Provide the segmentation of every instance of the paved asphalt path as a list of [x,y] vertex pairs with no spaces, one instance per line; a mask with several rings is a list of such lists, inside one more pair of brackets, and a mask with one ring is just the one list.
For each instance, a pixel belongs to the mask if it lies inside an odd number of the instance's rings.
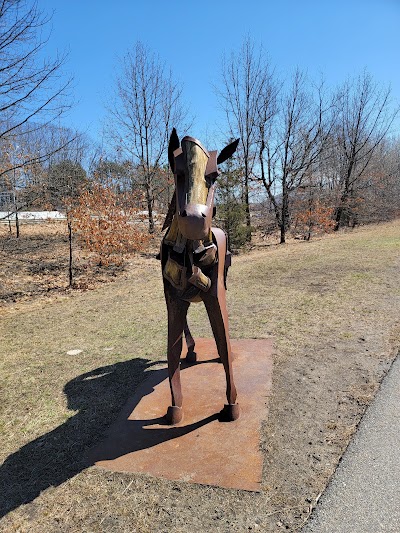
[[400,533],[400,357],[398,357],[385,378],[374,401],[365,414],[353,439],[343,457],[327,489],[321,498],[310,520],[303,529],[301,533]]

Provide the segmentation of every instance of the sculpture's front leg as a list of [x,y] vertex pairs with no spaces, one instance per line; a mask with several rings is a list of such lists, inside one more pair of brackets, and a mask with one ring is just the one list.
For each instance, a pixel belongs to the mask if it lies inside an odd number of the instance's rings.
[[239,406],[236,402],[237,394],[236,388],[234,382],[232,364],[232,358],[227,321],[227,316],[224,299],[221,301],[213,295],[205,294],[203,300],[207,311],[217,347],[219,355],[224,367],[226,378],[226,392],[227,402],[220,414],[220,420],[227,421],[232,421],[239,418]]
[[182,401],[182,395],[180,377],[180,357],[182,349],[182,337],[186,319],[189,303],[178,299],[173,296],[174,289],[166,281],[165,286],[165,293],[168,315],[168,344],[167,353],[169,378],[171,393],[171,406],[169,407],[166,415],[167,423],[172,425],[180,422],[183,418]]
[[217,228],[213,228],[213,234],[216,239],[219,257],[218,268],[217,289],[216,293],[212,291],[206,292],[201,296],[205,305],[212,329],[221,361],[223,364],[226,376],[226,391],[227,403],[220,414],[220,420],[229,421],[235,420],[240,417],[239,406],[236,402],[237,396],[236,388],[234,383],[232,363],[233,356],[231,350],[229,334],[228,315],[226,304],[226,292],[224,280],[224,273],[226,257],[226,247],[227,241],[226,236],[222,230]]

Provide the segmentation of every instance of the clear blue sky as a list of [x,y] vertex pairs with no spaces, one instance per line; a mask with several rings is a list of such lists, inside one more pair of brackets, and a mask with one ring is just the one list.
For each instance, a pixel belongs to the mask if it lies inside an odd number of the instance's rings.
[[239,48],[244,37],[250,35],[256,43],[261,42],[280,74],[287,75],[297,66],[306,69],[311,76],[323,73],[329,85],[335,85],[366,68],[378,83],[391,86],[394,98],[400,102],[400,0],[206,0],[200,1],[160,0],[38,0],[39,8],[48,13],[54,12],[52,23],[53,31],[47,48],[50,55],[58,51],[70,50],[66,70],[75,77],[75,97],[78,103],[69,116],[69,124],[81,130],[86,130],[95,140],[100,140],[105,111],[104,104],[112,90],[117,61],[138,39],[148,45],[172,70],[175,77],[183,83],[185,99],[195,117],[192,134],[200,138],[224,124],[211,85],[219,80],[222,55]]

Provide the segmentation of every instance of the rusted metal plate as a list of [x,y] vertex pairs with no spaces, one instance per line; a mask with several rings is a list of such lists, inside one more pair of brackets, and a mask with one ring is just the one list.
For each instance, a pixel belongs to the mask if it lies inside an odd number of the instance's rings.
[[222,364],[218,362],[214,339],[197,339],[195,349],[198,355],[198,363],[191,366],[182,365],[181,375],[183,396],[184,419],[179,425],[172,427],[166,425],[163,417],[170,403],[170,393],[166,369],[158,370],[140,386],[135,395],[124,408],[115,424],[109,429],[106,439],[90,453],[90,459],[94,464],[113,471],[128,472],[141,472],[168,479],[259,492],[262,472],[262,457],[259,447],[261,421],[266,419],[268,402],[272,384],[272,339],[244,339],[231,341],[234,358],[233,366],[240,408],[240,418],[234,422],[224,423],[217,420],[218,413],[226,402],[225,391],[226,383]]

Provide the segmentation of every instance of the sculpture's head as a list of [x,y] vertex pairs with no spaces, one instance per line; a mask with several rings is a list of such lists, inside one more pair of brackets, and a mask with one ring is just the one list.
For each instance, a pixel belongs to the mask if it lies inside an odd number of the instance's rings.
[[236,150],[239,138],[227,146],[217,155],[217,151],[208,152],[197,139],[187,136],[180,142],[175,129],[173,129],[169,142],[168,152],[169,162],[175,178],[176,193],[176,213],[179,229],[183,236],[191,240],[202,240],[208,237],[210,231],[214,205],[214,196],[216,181],[219,174],[218,166],[232,156]]

